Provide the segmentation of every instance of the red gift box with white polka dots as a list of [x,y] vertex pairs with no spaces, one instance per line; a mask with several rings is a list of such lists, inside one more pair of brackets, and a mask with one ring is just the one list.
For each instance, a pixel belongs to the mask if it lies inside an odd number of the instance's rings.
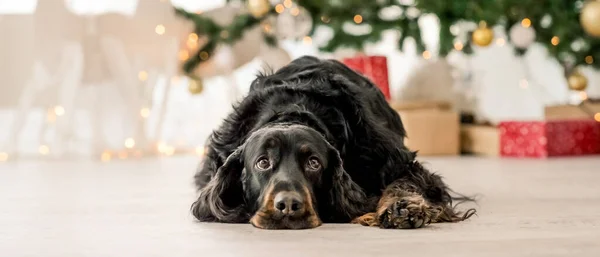
[[342,61],[345,65],[370,79],[382,92],[384,95],[386,100],[390,100],[390,95],[389,82],[388,71],[387,58],[384,56],[358,56],[356,57],[343,59]]
[[592,120],[565,120],[563,121],[543,121],[521,122],[517,121],[503,122],[499,123],[500,141],[500,155],[510,157],[529,157],[542,158],[556,156],[570,156],[594,154],[600,154],[600,122]]

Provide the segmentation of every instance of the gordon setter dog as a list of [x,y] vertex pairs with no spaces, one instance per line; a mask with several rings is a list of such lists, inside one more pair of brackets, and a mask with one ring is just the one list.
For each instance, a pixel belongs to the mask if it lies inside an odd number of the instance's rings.
[[456,222],[469,218],[476,210],[471,209],[462,214],[456,211],[451,191],[444,183],[441,177],[426,170],[416,159],[416,152],[411,151],[402,143],[406,134],[400,117],[387,103],[382,93],[371,81],[337,61],[305,56],[295,60],[273,74],[256,76],[248,94],[208,139],[206,155],[194,179],[199,191],[199,198],[192,204],[192,213],[198,220],[231,223],[250,223],[256,227],[266,229],[294,229],[315,228],[324,223],[356,223],[384,228],[420,228],[434,222]]

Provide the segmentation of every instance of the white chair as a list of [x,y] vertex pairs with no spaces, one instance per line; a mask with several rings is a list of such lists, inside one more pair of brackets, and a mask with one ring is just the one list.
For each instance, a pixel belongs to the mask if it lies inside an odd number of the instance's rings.
[[[80,43],[82,22],[80,18],[70,13],[64,6],[62,1],[40,1],[34,13],[30,15],[33,22],[33,43],[26,51],[32,51],[35,59],[29,68],[29,79],[20,85],[23,89],[19,99],[19,104],[10,134],[10,149],[16,152],[19,144],[19,133],[25,125],[26,118],[35,107],[41,107],[45,111],[57,106],[59,110],[57,119],[55,121],[55,134],[50,147],[51,153],[59,155],[65,152],[65,141],[72,139],[73,118],[76,90],[81,78],[81,73],[83,64]],[[43,116],[45,120],[41,122],[39,145],[49,145],[45,135],[50,123],[45,121],[47,116]],[[29,41],[19,38],[20,42],[24,48]],[[18,47],[11,47],[10,51],[17,51]]]
[[2,31],[2,38],[0,42],[0,70],[0,87],[2,91],[0,95],[0,108],[5,108],[8,110],[12,110],[16,108],[17,112],[11,112],[13,117],[12,121],[6,135],[2,135],[2,137],[8,139],[0,144],[0,152],[7,152],[11,159],[15,158],[19,151],[20,146],[19,144],[20,132],[29,112],[30,109],[35,106],[33,100],[26,99],[21,95],[27,95],[27,90],[33,90],[35,85],[24,87],[25,84],[31,84],[29,78],[31,77],[35,54],[32,50],[35,39],[34,36],[34,19],[32,14],[20,14],[16,15],[0,15],[0,31]]
[[[169,2],[155,1],[140,1],[133,18],[115,14],[105,14],[97,17],[99,29],[101,34],[103,47],[102,51],[106,58],[111,64],[111,72],[120,85],[119,90],[128,103],[128,115],[137,120],[132,137],[139,147],[148,147],[151,140],[156,142],[160,136],[160,130],[165,114],[165,107],[169,97],[169,89],[162,97],[161,106],[153,108],[151,115],[156,115],[158,120],[154,129],[149,129],[148,119],[140,118],[140,108],[150,108],[152,104],[152,94],[160,79],[164,78],[168,81],[178,73],[178,63],[177,56],[179,40],[182,36],[183,24],[182,20],[175,16],[173,7]],[[154,131],[154,135],[149,135],[148,130]]]

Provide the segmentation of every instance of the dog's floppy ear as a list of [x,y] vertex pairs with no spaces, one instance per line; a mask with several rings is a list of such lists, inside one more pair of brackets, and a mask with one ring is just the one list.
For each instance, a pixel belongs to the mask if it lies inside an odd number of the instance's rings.
[[199,221],[217,221],[229,223],[235,223],[248,222],[249,216],[245,207],[241,178],[243,167],[242,154],[243,146],[240,147],[230,154],[222,166],[217,171],[215,175],[201,191],[198,200],[192,204],[192,213]]
[[368,204],[367,197],[362,188],[353,181],[348,173],[344,170],[342,160],[338,151],[333,146],[329,145],[328,155],[329,155],[328,175],[331,179],[331,188],[329,192],[330,202],[333,206],[333,215],[335,220],[344,220],[348,221],[367,212],[369,208]]

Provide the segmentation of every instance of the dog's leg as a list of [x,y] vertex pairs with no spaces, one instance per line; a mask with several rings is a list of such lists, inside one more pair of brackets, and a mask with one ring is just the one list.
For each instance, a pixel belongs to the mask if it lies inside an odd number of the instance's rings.
[[403,180],[399,180],[388,186],[380,200],[375,214],[378,225],[383,228],[401,228],[405,229],[412,228],[421,228],[432,222],[437,221],[443,210],[442,206],[430,204],[417,190],[411,190],[415,187],[410,182]]
[[353,222],[367,226],[378,226],[382,228],[422,228],[430,223],[441,222],[455,222],[465,220],[475,214],[475,210],[471,209],[463,214],[457,213],[452,205],[452,200],[445,185],[440,177],[427,171],[420,164],[416,163],[410,166],[410,176],[396,180],[387,187],[379,200],[377,207],[375,211],[364,215],[353,220]]
[[410,189],[407,185],[406,181],[399,180],[388,186],[384,192],[378,203],[376,212],[368,213],[354,220],[353,222],[367,226],[378,226],[384,228],[420,228],[425,226],[431,222],[437,220],[443,208],[428,203],[422,195]]

